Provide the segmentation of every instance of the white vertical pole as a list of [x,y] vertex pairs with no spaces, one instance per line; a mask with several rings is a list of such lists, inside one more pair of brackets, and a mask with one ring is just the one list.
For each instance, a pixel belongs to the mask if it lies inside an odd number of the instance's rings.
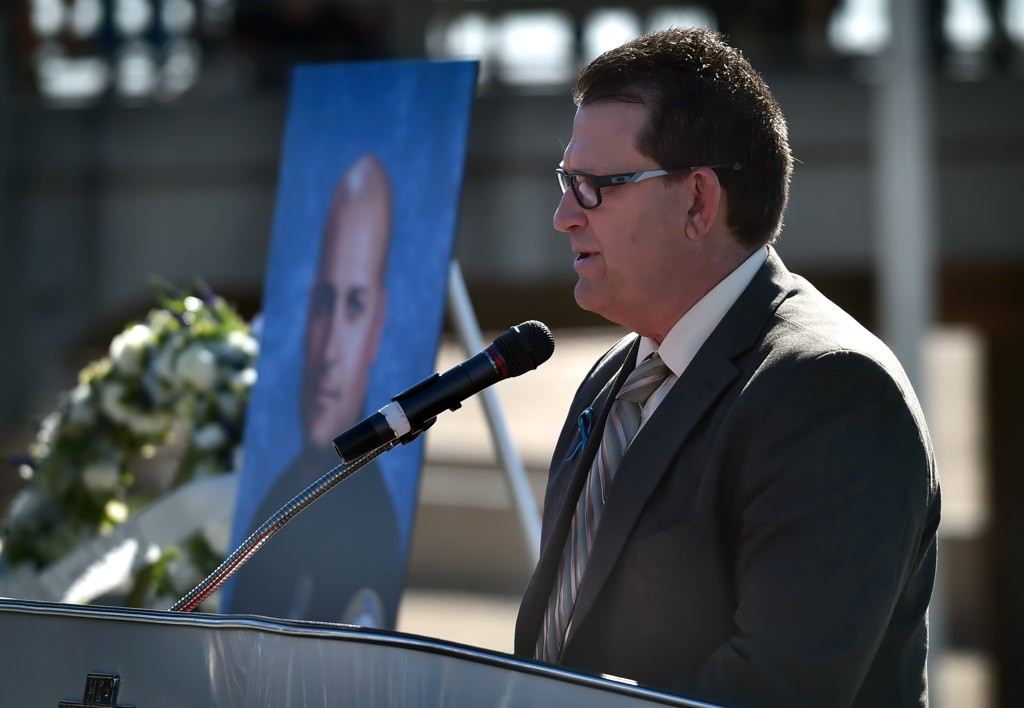
[[[930,73],[927,61],[924,6],[923,0],[889,0],[892,33],[887,52],[882,56],[875,104],[874,177],[877,214],[876,276],[881,334],[903,364],[927,412],[930,398],[923,377],[923,346],[935,316],[936,227],[934,189],[934,165]],[[942,699],[938,692],[938,668],[946,645],[944,586],[938,576],[930,609],[930,651],[928,672],[931,705],[936,708]]]
[[[539,559],[541,528],[540,515],[523,465],[510,436],[506,422],[494,390],[487,387],[480,393],[494,444],[496,448],[517,518],[531,572]],[[485,348],[459,264],[453,260],[450,266],[448,284],[448,306],[454,321],[456,331],[467,354],[473,354]]]
[[935,227],[933,185],[933,160],[930,77],[926,61],[922,0],[890,0],[892,35],[887,54],[883,55],[875,109],[875,195],[878,207],[878,234],[876,256],[879,314],[882,335],[900,359],[917,390],[923,394],[922,357],[921,346],[934,317],[934,253]]

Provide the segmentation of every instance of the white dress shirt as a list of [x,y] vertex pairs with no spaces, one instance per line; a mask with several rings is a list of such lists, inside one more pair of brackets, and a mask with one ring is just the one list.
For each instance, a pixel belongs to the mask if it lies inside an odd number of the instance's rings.
[[636,363],[641,362],[651,354],[657,352],[672,373],[658,389],[654,391],[643,405],[641,411],[641,427],[665,398],[672,387],[696,355],[698,351],[750,283],[767,258],[768,248],[762,246],[702,298],[682,316],[670,330],[660,345],[648,337],[641,337]]

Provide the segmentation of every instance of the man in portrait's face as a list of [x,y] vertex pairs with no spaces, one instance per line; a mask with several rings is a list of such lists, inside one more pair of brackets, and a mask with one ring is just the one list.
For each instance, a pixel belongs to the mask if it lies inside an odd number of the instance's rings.
[[311,290],[305,342],[305,367],[301,395],[301,412],[307,444],[317,447],[329,447],[334,438],[357,421],[362,409],[369,372],[375,358],[384,322],[387,302],[384,283],[390,227],[390,189],[387,175],[378,159],[368,154],[354,163],[341,178],[333,196],[326,221],[319,269]]

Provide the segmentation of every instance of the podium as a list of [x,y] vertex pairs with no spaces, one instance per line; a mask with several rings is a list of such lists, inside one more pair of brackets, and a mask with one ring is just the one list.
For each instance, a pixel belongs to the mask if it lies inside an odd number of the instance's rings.
[[261,617],[168,612],[0,599],[0,681],[4,706],[155,708],[349,706],[361,708],[426,706],[463,707],[587,706],[591,708],[639,708],[653,706],[704,707],[708,705],[603,677],[573,672],[486,650],[395,632],[369,630],[344,625],[280,620]]

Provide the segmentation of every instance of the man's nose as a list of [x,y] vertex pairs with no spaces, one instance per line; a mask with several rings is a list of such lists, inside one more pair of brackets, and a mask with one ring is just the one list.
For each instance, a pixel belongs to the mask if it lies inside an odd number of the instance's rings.
[[572,228],[583,226],[586,222],[587,218],[584,209],[583,211],[570,188],[563,193],[554,213],[553,218],[553,225],[556,230],[568,233]]
[[323,357],[326,363],[334,363],[338,361],[343,354],[345,343],[345,339],[343,336],[344,327],[337,316],[331,318],[330,326],[326,334],[326,340],[323,347]]

